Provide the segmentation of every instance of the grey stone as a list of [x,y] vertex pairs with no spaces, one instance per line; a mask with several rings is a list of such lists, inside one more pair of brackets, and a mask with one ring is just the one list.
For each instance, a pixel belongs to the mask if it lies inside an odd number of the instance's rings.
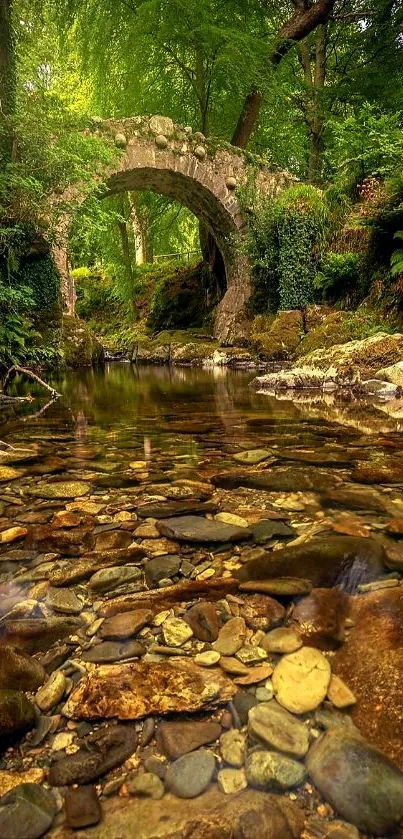
[[368,743],[359,734],[342,727],[338,726],[328,730],[310,749],[307,760],[307,769],[313,782],[320,792],[342,818],[358,827],[362,832],[377,836],[383,836],[396,830],[403,818],[403,773],[380,751]]
[[213,754],[203,749],[200,749],[183,756],[170,765],[167,771],[165,781],[166,788],[180,798],[195,798],[206,790],[212,779],[215,769],[215,759]]
[[166,554],[148,560],[145,565],[145,577],[147,585],[151,588],[158,587],[159,582],[164,579],[178,574],[181,563],[181,557],[179,556]]
[[148,772],[141,774],[137,774],[133,776],[128,776],[125,783],[130,794],[140,797],[150,798],[154,800],[158,800],[162,798],[164,794],[164,785],[161,779],[157,775],[150,772]]
[[248,725],[250,734],[271,748],[292,756],[300,758],[307,753],[309,745],[309,730],[302,722],[282,708],[274,701],[261,703],[249,710]]
[[128,640],[126,641],[105,641],[95,646],[84,652],[82,657],[84,661],[96,663],[111,663],[131,658],[138,658],[145,653],[145,648],[138,641]]
[[211,544],[238,541],[244,540],[250,538],[250,532],[245,528],[236,527],[214,520],[208,520],[202,517],[190,515],[188,516],[180,516],[168,519],[157,521],[157,528],[163,535],[180,541]]
[[246,774],[247,780],[250,786],[272,792],[281,792],[299,786],[304,782],[306,775],[305,767],[297,761],[279,754],[275,752],[259,750],[251,753],[248,757],[246,763]]
[[45,834],[52,824],[56,811],[56,803],[52,793],[37,784],[28,783],[17,786],[0,799],[0,815],[1,835],[2,839],[37,839]]
[[47,596],[47,601],[49,605],[56,612],[69,615],[77,615],[82,611],[83,605],[79,599],[71,590],[49,589]]
[[95,591],[104,592],[111,590],[119,586],[140,580],[142,576],[142,570],[135,566],[126,565],[122,567],[113,567],[100,570],[91,576],[88,584],[90,588]]

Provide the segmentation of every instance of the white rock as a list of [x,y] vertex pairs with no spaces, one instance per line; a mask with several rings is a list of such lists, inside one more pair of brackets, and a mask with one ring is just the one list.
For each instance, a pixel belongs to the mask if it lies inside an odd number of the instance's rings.
[[331,677],[331,670],[329,662],[322,653],[314,648],[304,646],[297,651],[283,657],[275,669],[272,678],[274,691],[277,701],[289,711],[298,714],[305,713],[316,709],[326,697]]

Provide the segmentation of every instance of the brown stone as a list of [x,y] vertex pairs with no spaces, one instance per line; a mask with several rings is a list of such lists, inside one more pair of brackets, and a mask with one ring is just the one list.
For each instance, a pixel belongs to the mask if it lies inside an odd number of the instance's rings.
[[75,789],[68,789],[65,796],[65,804],[66,820],[69,827],[75,830],[94,825],[99,823],[102,817],[102,813],[100,803],[95,788],[91,786],[82,786]]
[[258,593],[245,597],[241,610],[241,614],[244,619],[247,626],[255,631],[260,630],[266,631],[281,624],[285,616],[285,608],[277,601],[271,597]]
[[199,640],[210,642],[217,640],[220,626],[217,607],[211,602],[205,601],[197,604],[188,610],[184,618],[191,628],[195,637]]
[[273,671],[273,667],[268,663],[264,663],[254,667],[249,668],[249,672],[246,674],[238,677],[234,680],[236,684],[244,686],[257,684],[262,681],[268,679],[272,675]]
[[11,619],[4,620],[1,628],[0,645],[13,646],[25,652],[31,653],[39,651],[48,650],[53,643],[58,640],[75,633],[81,624],[79,620],[75,618],[65,617],[49,617],[45,618],[33,618]]
[[401,688],[403,677],[403,588],[397,587],[350,598],[351,614],[354,623],[348,639],[332,660],[332,668],[348,685],[358,701],[351,711],[352,718],[362,734],[381,749],[403,769],[403,744],[401,734],[401,721],[403,717],[403,694]]
[[210,708],[228,701],[236,691],[231,681],[215,668],[201,668],[189,661],[170,661],[149,664],[143,661],[124,665],[108,666],[100,666],[81,680],[71,693],[63,710],[66,716],[76,719],[94,719],[116,717],[120,719],[139,719],[147,715],[197,711]]
[[56,527],[52,524],[35,526],[30,528],[25,542],[25,547],[30,548],[37,548],[44,552],[56,552],[66,556],[77,556],[83,553],[85,548],[91,548],[94,542],[92,530],[92,526],[88,525],[63,530]]
[[101,638],[113,640],[117,640],[134,636],[145,626],[152,621],[153,614],[150,610],[144,609],[141,609],[130,612],[122,613],[106,619],[100,628],[98,634]]
[[196,721],[188,722],[177,721],[173,722],[162,722],[158,727],[156,738],[158,749],[164,753],[170,760],[175,760],[185,754],[209,743],[215,742],[220,736],[222,732],[221,726],[217,722],[203,721]]
[[246,636],[246,626],[243,618],[235,617],[229,620],[220,630],[217,640],[213,644],[213,648],[222,655],[231,656],[239,650],[243,644]]
[[347,615],[349,600],[347,595],[338,588],[319,588],[313,590],[310,594],[302,599],[296,605],[292,615],[294,627],[303,640],[304,644],[322,649],[335,649],[343,643],[345,634],[345,622]]
[[99,533],[96,537],[95,549],[98,551],[105,551],[115,549],[121,549],[126,548],[132,543],[132,537],[130,533],[119,529]]

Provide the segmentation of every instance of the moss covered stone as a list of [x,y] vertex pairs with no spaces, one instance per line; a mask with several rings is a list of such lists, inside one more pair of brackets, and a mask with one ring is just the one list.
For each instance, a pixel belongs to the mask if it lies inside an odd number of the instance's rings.
[[251,333],[251,344],[262,360],[285,360],[295,357],[296,352],[304,333],[304,326],[302,314],[299,310],[281,311],[277,316],[259,316],[254,320]]
[[89,366],[94,363],[98,363],[102,361],[103,357],[103,349],[101,344],[91,331],[86,323],[76,318],[65,315],[63,318],[61,348],[65,362],[68,367],[74,367]]

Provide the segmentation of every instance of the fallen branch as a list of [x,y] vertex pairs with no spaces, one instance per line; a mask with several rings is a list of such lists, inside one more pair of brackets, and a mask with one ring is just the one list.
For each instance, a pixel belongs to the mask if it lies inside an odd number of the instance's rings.
[[225,578],[220,577],[212,580],[200,581],[195,580],[191,581],[186,580],[174,585],[160,589],[151,589],[118,598],[104,604],[96,611],[99,617],[108,617],[121,612],[131,611],[136,608],[149,608],[154,609],[157,605],[158,609],[169,607],[174,602],[185,600],[190,600],[194,598],[204,596],[210,599],[218,599],[239,588],[239,581],[231,577]]
[[26,368],[21,367],[18,365],[13,365],[8,371],[6,375],[5,379],[3,383],[3,390],[5,389],[12,375],[18,373],[27,377],[40,384],[44,388],[52,394],[52,398],[57,398],[62,395],[41,379],[38,375],[34,373],[30,370]]

